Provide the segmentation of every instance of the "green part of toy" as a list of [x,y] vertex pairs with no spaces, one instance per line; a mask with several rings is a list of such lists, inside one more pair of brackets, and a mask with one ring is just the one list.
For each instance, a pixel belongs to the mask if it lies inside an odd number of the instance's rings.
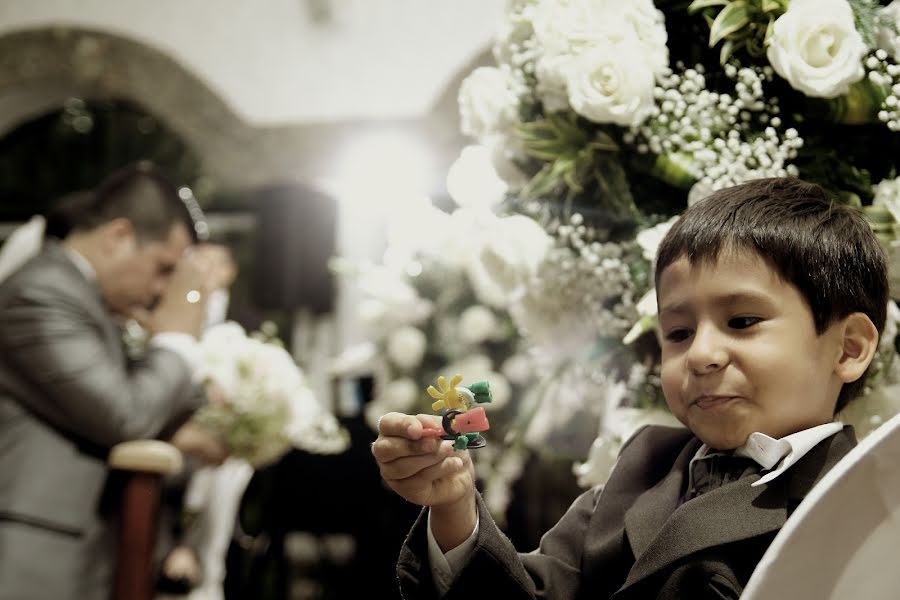
[[459,434],[456,438],[453,445],[454,449],[458,450],[477,449],[484,447],[486,442],[479,432],[470,432],[472,433]]
[[488,381],[478,381],[467,387],[473,394],[475,402],[479,404],[492,402],[492,393],[491,393]]

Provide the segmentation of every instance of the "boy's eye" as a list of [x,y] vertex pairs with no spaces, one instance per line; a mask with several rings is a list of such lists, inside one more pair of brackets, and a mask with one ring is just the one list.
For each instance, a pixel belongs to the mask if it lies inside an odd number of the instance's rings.
[[670,342],[677,343],[686,340],[690,336],[691,332],[689,329],[681,328],[676,329],[669,330],[665,335],[665,339]]
[[754,325],[762,320],[760,317],[746,316],[740,316],[729,319],[728,326],[733,329],[745,329]]

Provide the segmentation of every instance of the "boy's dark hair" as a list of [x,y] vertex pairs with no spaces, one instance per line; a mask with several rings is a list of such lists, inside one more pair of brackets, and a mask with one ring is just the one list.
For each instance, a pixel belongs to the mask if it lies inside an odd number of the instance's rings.
[[[821,334],[835,321],[855,312],[862,312],[870,318],[880,334],[884,328],[889,297],[886,257],[871,228],[860,212],[832,201],[821,187],[793,178],[772,178],[756,180],[717,191],[702,201],[688,208],[666,235],[658,250],[655,277],[657,285],[664,269],[684,255],[692,264],[715,261],[724,248],[749,249],[767,260],[785,281],[795,286],[806,300],[812,312],[817,333]],[[840,411],[864,387],[865,373],[859,380],[843,385],[834,412]]]
[[73,230],[87,230],[120,217],[127,219],[132,225],[140,242],[166,240],[176,222],[184,224],[195,242],[198,238],[194,220],[175,186],[157,167],[145,161],[128,165],[106,177],[89,195],[78,195],[70,196],[78,207],[77,215],[64,207],[56,213],[64,220],[69,217],[69,224]]

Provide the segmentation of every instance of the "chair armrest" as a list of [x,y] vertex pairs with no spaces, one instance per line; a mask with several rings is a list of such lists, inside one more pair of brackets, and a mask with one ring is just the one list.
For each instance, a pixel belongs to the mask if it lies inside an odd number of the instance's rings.
[[108,458],[108,463],[111,468],[120,470],[169,475],[179,473],[183,466],[183,458],[181,452],[173,445],[164,441],[148,439],[123,442],[113,447]]

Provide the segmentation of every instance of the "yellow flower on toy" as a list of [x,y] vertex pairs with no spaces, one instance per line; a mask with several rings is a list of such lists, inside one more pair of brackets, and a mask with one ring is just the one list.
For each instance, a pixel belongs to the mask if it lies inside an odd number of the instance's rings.
[[463,380],[462,376],[457,374],[451,380],[448,385],[446,378],[443,376],[439,376],[437,381],[440,391],[433,386],[429,386],[426,391],[433,398],[438,400],[432,404],[432,410],[437,411],[445,408],[451,410],[466,410],[468,405],[466,401],[467,397],[455,388]]

